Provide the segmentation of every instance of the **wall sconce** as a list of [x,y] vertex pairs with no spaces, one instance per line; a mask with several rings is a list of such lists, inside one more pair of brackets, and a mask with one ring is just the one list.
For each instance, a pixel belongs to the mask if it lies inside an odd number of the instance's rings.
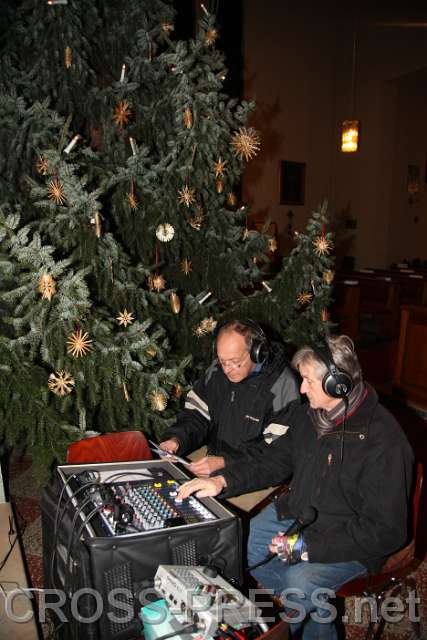
[[[359,120],[351,119],[343,121],[341,133],[341,151],[345,153],[353,153],[358,150],[359,134]],[[357,45],[357,20],[354,27],[352,62],[352,74],[351,97],[351,113],[354,119],[355,107],[355,93],[356,71]]]
[[342,123],[341,144],[341,151],[345,153],[350,153],[358,151],[359,127],[359,120],[346,120]]

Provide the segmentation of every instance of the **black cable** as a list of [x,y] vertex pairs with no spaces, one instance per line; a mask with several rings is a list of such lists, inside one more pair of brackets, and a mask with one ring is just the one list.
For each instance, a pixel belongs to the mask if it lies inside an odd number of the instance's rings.
[[53,537],[53,548],[49,575],[52,587],[56,588],[54,577],[55,559],[56,559],[57,541],[59,531],[59,527],[66,513],[67,508],[74,498],[76,500],[78,495],[92,486],[99,486],[99,480],[82,485],[68,497],[63,506],[60,512],[60,505],[62,498],[63,500],[64,493],[69,483],[72,479],[76,479],[86,471],[77,474],[74,474],[68,478],[62,489],[57,505]]
[[18,539],[18,536],[16,532],[15,534],[15,538],[12,544],[11,539],[11,535],[8,535],[10,548],[9,548],[0,564],[0,571],[3,569],[7,562],[11,554]]
[[343,461],[344,447],[344,438],[346,426],[347,417],[349,404],[349,400],[348,396],[344,396],[343,401],[345,405],[344,414],[341,432],[340,458],[340,459],[341,465]]
[[182,633],[185,632],[185,635],[199,631],[200,629],[197,624],[193,623],[193,624],[186,625],[177,630],[168,633],[158,637],[156,640],[165,640],[168,638],[170,638]]

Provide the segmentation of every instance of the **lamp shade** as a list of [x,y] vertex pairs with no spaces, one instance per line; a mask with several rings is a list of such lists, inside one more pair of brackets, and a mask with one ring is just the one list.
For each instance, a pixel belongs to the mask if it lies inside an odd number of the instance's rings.
[[352,153],[358,151],[359,129],[359,120],[346,120],[342,123],[341,146],[341,151],[345,153]]

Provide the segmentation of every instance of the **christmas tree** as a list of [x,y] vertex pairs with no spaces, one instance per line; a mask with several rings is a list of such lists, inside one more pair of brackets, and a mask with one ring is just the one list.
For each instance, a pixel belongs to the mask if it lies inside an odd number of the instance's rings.
[[0,184],[0,265],[3,308],[0,323],[4,383],[0,392],[1,432],[9,444],[20,441],[32,444],[42,467],[53,457],[61,457],[68,441],[96,432],[135,428],[158,434],[176,415],[182,390],[211,355],[212,333],[220,319],[241,314],[268,322],[289,342],[296,346],[324,332],[331,277],[331,239],[326,232],[326,210],[315,213],[275,280],[265,281],[265,269],[274,241],[268,235],[247,229],[247,208],[238,205],[238,182],[245,165],[260,149],[260,135],[247,124],[255,104],[228,99],[222,88],[226,72],[224,57],[215,47],[220,30],[206,8],[197,36],[189,41],[174,39],[174,14],[170,3],[154,0],[104,3],[91,0],[53,0],[49,3],[23,0],[3,40],[0,122],[9,135],[0,137],[5,172]]

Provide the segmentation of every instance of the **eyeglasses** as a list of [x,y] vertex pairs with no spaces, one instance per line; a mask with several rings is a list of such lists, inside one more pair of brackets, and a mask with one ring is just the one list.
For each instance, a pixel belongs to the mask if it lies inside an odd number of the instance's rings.
[[250,354],[246,351],[240,358],[236,358],[228,360],[221,360],[219,359],[221,366],[224,370],[227,369],[234,369],[239,368]]

